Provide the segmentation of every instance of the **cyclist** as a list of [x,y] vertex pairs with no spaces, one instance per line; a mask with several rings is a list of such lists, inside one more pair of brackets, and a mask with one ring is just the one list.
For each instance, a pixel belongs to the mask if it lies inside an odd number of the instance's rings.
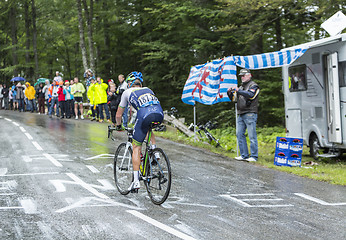
[[[129,74],[126,79],[129,85],[129,89],[125,90],[122,95],[121,99],[116,115],[116,130],[121,132],[122,128],[121,123],[124,110],[126,106],[130,103],[135,110],[137,111],[137,115],[134,128],[133,139],[133,150],[132,159],[134,179],[129,189],[129,191],[135,190],[140,188],[139,178],[140,160],[141,146],[149,130],[150,126],[152,122],[157,122],[161,123],[163,120],[163,111],[159,101],[155,95],[152,90],[146,87],[142,87],[143,80],[142,73],[134,71]],[[152,134],[151,141],[154,149],[156,143],[154,134]]]

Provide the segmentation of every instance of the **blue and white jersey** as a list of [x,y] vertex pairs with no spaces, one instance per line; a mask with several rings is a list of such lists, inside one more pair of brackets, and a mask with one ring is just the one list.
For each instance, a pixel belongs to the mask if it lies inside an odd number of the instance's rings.
[[121,100],[119,106],[123,108],[125,108],[126,107],[129,102],[137,112],[140,108],[144,108],[148,106],[160,104],[159,100],[157,98],[151,89],[150,89],[146,87],[141,88],[135,87],[134,88],[130,88],[124,91],[122,95]]

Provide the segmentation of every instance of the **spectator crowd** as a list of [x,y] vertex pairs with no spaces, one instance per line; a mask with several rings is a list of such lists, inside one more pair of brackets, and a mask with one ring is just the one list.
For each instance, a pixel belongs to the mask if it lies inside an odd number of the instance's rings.
[[[91,121],[103,122],[106,121],[115,125],[116,122],[115,117],[122,94],[128,87],[127,82],[122,74],[118,76],[118,84],[111,79],[106,82],[100,77],[95,77],[92,70],[88,69],[84,75],[85,81],[85,85],[76,77],[72,80],[63,80],[61,73],[57,71],[52,83],[47,78],[44,82],[37,82],[34,86],[27,82],[13,82],[13,86],[8,86],[0,83],[0,109],[17,111],[22,112],[29,112],[48,115],[52,119],[54,115],[58,118],[71,118],[83,120],[86,115]],[[127,107],[123,116],[123,124],[126,128],[129,119],[133,120],[135,117],[131,108]]]

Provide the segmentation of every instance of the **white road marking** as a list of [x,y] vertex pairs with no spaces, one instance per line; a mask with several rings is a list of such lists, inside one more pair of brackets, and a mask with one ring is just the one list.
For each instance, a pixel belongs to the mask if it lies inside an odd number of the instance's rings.
[[[69,206],[57,210],[54,212],[61,213],[76,208],[81,208],[86,207],[84,208],[97,207],[104,207],[117,206],[130,209],[139,210],[144,209],[137,206],[135,206],[127,204],[117,202],[111,199],[103,199],[95,197],[84,197],[75,202],[70,198],[66,198],[66,200],[69,205]],[[87,203],[91,202],[89,205]],[[95,203],[97,202],[98,204]]]
[[98,197],[104,199],[109,199],[109,197],[97,191],[94,187],[105,188],[107,188],[107,186],[97,186],[88,184],[76,176],[75,174],[71,173],[66,173],[70,178],[74,180],[74,182],[62,180],[50,180],[50,181],[56,188],[57,192],[65,192],[66,190],[66,189],[63,183],[72,184],[78,184],[84,188]]
[[96,188],[98,188],[106,191],[109,190],[115,190],[115,187],[108,181],[110,180],[104,179],[98,179],[96,180],[102,184],[102,186],[94,185],[90,185]]
[[14,174],[0,175],[0,177],[6,177],[21,176],[28,176],[43,175],[48,175],[61,174],[58,172],[43,172],[41,173],[30,173],[18,174]]
[[0,207],[0,210],[5,210],[18,209],[22,209],[22,207]]
[[6,174],[8,170],[7,168],[0,168],[0,176],[2,176]]
[[18,123],[14,122],[12,122],[14,125],[19,127],[20,125]]
[[260,194],[231,194],[231,196],[272,196],[275,194],[271,193],[264,193]]
[[232,197],[228,195],[219,195],[222,197],[233,201],[236,202],[245,207],[251,207],[251,205],[244,202],[236,198]]
[[26,162],[32,162],[32,158],[29,156],[22,156],[23,161]]
[[112,154],[99,154],[101,155],[97,155],[93,157],[85,158],[85,160],[90,160],[100,158],[114,158],[114,155]]
[[12,120],[7,118],[4,119],[7,121],[12,122]]
[[35,146],[37,150],[42,151],[44,150],[42,148],[36,141],[32,141],[33,145]]
[[30,134],[26,132],[25,134],[29,140],[33,140],[33,138]]
[[175,229],[168,226],[141,213],[135,210],[127,210],[127,212],[147,222],[152,225],[161,229],[179,238],[186,240],[191,240],[196,239],[192,237]]
[[243,201],[280,201],[285,200],[280,198],[276,198],[274,199],[240,199]]
[[264,204],[258,205],[251,205],[246,202],[249,201],[254,202],[275,201],[281,201],[284,199],[278,198],[258,199],[239,199],[233,196],[272,196],[275,194],[269,193],[265,193],[263,194],[239,194],[223,195],[219,195],[222,197],[233,201],[245,207],[256,208],[264,208],[283,207],[290,207],[295,205],[288,204],[284,204],[262,205]]
[[307,195],[303,193],[293,193],[296,195],[311,201],[318,203],[322,205],[329,206],[337,206],[346,205],[346,202],[336,203],[329,203],[324,201],[311,196]]
[[91,165],[86,165],[86,166],[91,172],[95,173],[99,173],[100,171],[93,166]]
[[58,167],[62,167],[63,165],[50,155],[51,154],[44,153],[43,155],[56,166]]
[[22,127],[19,127],[20,129],[23,133],[27,131]]
[[26,214],[36,214],[37,212],[37,207],[35,203],[30,199],[23,199],[19,201],[21,202],[20,203]]

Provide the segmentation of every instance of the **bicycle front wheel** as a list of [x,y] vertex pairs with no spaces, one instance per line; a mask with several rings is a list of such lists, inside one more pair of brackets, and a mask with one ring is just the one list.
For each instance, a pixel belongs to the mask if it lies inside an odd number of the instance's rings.
[[126,195],[129,193],[128,189],[132,182],[133,178],[132,154],[132,149],[125,143],[121,143],[118,147],[115,153],[114,162],[114,178],[116,186],[118,190],[122,195]]
[[149,163],[147,165],[146,174],[144,181],[148,194],[151,200],[154,204],[159,205],[163,203],[167,198],[169,194],[171,186],[171,171],[169,159],[162,149],[159,148],[155,148],[152,153],[149,159]]

